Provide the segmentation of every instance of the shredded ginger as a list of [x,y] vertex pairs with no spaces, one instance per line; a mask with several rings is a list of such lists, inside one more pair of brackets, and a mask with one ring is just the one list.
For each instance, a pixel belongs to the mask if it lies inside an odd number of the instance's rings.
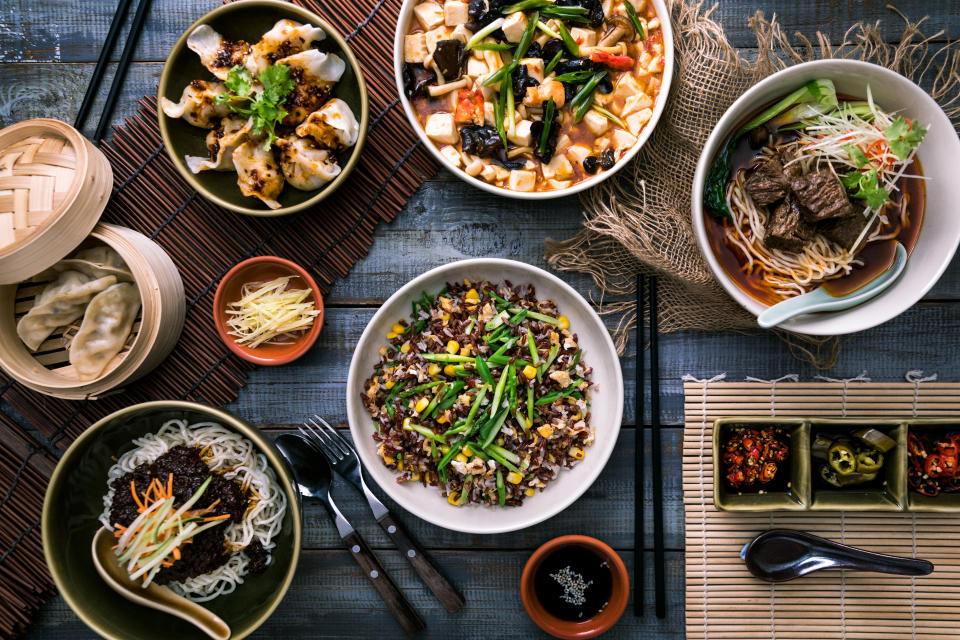
[[229,303],[226,312],[231,317],[226,321],[232,330],[228,332],[242,346],[254,348],[262,344],[281,344],[296,337],[295,333],[306,331],[313,325],[315,317],[320,313],[316,308],[313,300],[305,301],[313,292],[309,289],[287,289],[288,282],[295,276],[277,277],[269,282],[246,282],[241,289],[241,298],[237,301]]

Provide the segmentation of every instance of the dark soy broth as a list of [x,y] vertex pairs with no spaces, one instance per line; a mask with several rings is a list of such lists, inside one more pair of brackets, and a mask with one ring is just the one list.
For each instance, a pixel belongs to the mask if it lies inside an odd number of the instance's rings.
[[581,545],[569,545],[558,549],[546,557],[537,569],[534,579],[534,587],[537,597],[547,612],[560,619],[575,622],[588,620],[601,612],[608,604],[612,589],[612,571],[606,561],[591,549]]

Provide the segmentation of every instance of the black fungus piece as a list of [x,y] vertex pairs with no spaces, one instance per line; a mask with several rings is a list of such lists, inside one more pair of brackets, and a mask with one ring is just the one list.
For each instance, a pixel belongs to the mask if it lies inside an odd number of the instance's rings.
[[524,168],[526,161],[522,159],[511,160],[507,158],[505,150],[501,147],[496,152],[495,161],[507,170],[519,170]]
[[468,6],[468,15],[470,20],[466,25],[470,31],[475,32],[486,26],[501,16],[501,9],[506,4],[505,0],[470,0]]
[[616,161],[613,149],[608,148],[600,154],[600,165],[602,169],[607,170],[611,169],[614,165]]
[[590,21],[590,26],[595,28],[599,27],[603,24],[605,17],[603,10],[602,5],[600,0],[558,0],[557,6],[579,6],[588,9],[587,17]]
[[512,82],[514,98],[518,104],[522,101],[526,94],[527,88],[539,86],[539,82],[533,77],[529,73],[527,65],[523,64],[518,66],[517,70],[512,76]]
[[563,85],[565,96],[565,104],[569,104],[578,92],[576,85],[569,83],[560,83]]
[[549,38],[540,48],[541,56],[547,64],[555,57],[557,53],[565,51],[565,46],[561,38]]
[[439,68],[446,82],[453,81],[459,79],[463,72],[463,68],[466,61],[465,43],[458,39],[448,39],[437,42],[433,57]]
[[431,70],[425,68],[419,64],[405,63],[403,70],[404,92],[408,98],[419,96],[424,96],[428,94],[428,86],[437,82],[436,74]]
[[565,60],[561,60],[554,69],[557,75],[581,71],[594,71],[599,69],[599,65],[593,61],[586,57]]
[[544,163],[549,163],[556,152],[556,148],[561,127],[556,111],[548,135],[546,142],[542,153],[540,150],[540,141],[545,125],[543,120],[534,121],[531,126],[531,133],[534,150],[534,155]]
[[596,173],[600,167],[600,159],[596,156],[592,155],[585,157],[582,164],[584,169],[587,173],[592,175]]
[[534,41],[529,46],[524,56],[526,58],[543,58],[542,48],[538,42]]
[[460,133],[461,142],[463,151],[467,153],[479,156],[488,156],[503,148],[503,144],[498,132],[494,127],[490,126],[471,125],[461,128]]
[[603,94],[608,94],[613,91],[613,84],[609,73],[601,78],[597,86],[597,91]]

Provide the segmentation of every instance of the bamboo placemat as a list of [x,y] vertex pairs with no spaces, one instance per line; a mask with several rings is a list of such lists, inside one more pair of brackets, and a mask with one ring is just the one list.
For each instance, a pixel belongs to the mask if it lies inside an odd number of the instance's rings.
[[[252,366],[233,356],[216,336],[211,311],[216,285],[230,267],[249,256],[271,254],[286,257],[309,268],[325,294],[336,279],[346,276],[356,261],[367,254],[376,224],[392,220],[421,183],[436,172],[437,165],[417,139],[400,106],[392,71],[392,41],[402,0],[296,0],[333,24],[357,52],[369,92],[371,114],[367,142],[360,161],[346,183],[319,208],[280,218],[257,218],[234,214],[206,202],[177,175],[161,144],[157,123],[155,97],[143,97],[137,114],[115,129],[111,142],[101,145],[113,168],[116,185],[102,220],[137,229],[160,244],[176,263],[184,280],[187,302],[186,324],[179,345],[159,368],[121,393],[95,400],[72,402],[42,396],[14,383],[0,370],[0,639],[21,632],[54,588],[44,566],[39,527],[41,506],[47,481],[61,453],[91,423],[114,410],[145,400],[182,398],[221,406],[234,400]],[[20,427],[21,419],[35,427],[36,433]]]
[[[960,626],[955,622],[960,601],[960,545],[956,542],[960,524],[960,515],[830,512],[786,512],[742,513],[718,511],[713,504],[712,423],[721,416],[960,416],[960,384],[934,382],[911,372],[908,383],[872,383],[853,380],[834,382],[799,383],[787,380],[736,383],[719,380],[688,380],[685,385],[685,425],[683,447],[683,490],[685,510],[686,614],[686,638],[693,640],[859,639],[882,640],[960,638]],[[853,572],[823,571],[794,582],[772,585],[751,577],[739,556],[742,546],[759,533],[770,528],[795,528],[874,551],[926,559],[937,565],[931,576],[912,578]]]

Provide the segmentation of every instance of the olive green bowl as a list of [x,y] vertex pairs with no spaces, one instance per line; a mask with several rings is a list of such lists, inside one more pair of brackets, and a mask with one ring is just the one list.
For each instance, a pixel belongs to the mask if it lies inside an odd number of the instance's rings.
[[284,18],[321,27],[328,36],[314,45],[318,50],[340,56],[346,64],[346,69],[332,95],[345,101],[357,117],[359,125],[359,136],[356,144],[338,155],[338,163],[342,169],[335,179],[315,191],[301,191],[287,184],[277,199],[282,207],[272,210],[256,198],[243,196],[237,184],[237,174],[233,171],[209,171],[193,174],[185,164],[184,155],[208,156],[205,140],[208,130],[195,127],[180,119],[170,118],[158,107],[159,127],[165,148],[175,167],[182,177],[207,200],[238,213],[256,216],[280,216],[296,212],[317,204],[333,193],[347,178],[357,163],[365,142],[368,124],[368,94],[359,64],[343,37],[327,22],[308,10],[280,0],[245,0],[223,5],[204,15],[187,29],[174,45],[163,68],[158,89],[158,97],[178,101],[185,86],[195,79],[215,80],[214,76],[202,66],[198,56],[187,47],[187,37],[197,27],[205,23],[228,39],[255,42],[279,20]]
[[279,604],[291,583],[298,562],[302,528],[298,494],[294,490],[290,472],[272,443],[256,429],[224,411],[196,403],[176,401],[158,401],[135,405],[113,413],[91,426],[71,445],[54,470],[45,497],[42,518],[42,535],[45,558],[57,588],[73,611],[92,629],[107,639],[167,640],[171,638],[190,640],[207,638],[202,632],[178,618],[130,602],[111,590],[96,572],[91,555],[91,541],[101,525],[98,520],[107,488],[107,473],[117,457],[134,446],[133,439],[158,430],[169,419],[184,419],[191,423],[212,421],[234,430],[252,442],[266,458],[287,498],[287,508],[268,569],[260,575],[248,575],[233,593],[223,595],[203,604],[229,623],[233,640],[247,636],[263,623]]

